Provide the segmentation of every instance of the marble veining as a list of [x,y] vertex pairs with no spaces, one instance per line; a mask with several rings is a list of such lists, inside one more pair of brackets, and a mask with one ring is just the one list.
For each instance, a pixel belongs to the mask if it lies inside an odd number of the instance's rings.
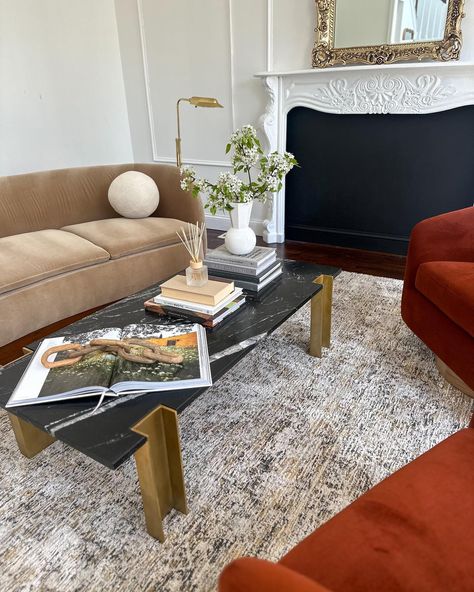
[[[144,438],[130,430],[141,418],[160,405],[165,405],[180,412],[201,394],[205,388],[153,393],[125,395],[105,401],[99,411],[92,413],[98,398],[93,398],[16,408],[10,411],[46,431],[78,450],[111,468],[116,468],[130,456],[144,442]],[[312,281],[321,274],[338,275],[339,269],[295,261],[284,261],[283,266],[283,276],[261,294],[254,296],[249,296],[244,306],[215,329],[208,331],[207,335],[213,381],[217,381],[264,338],[271,333],[314,296],[322,288]],[[189,325],[187,321],[182,322],[157,316],[144,310],[143,303],[157,292],[155,286],[132,296],[128,297],[62,329],[52,335],[72,336],[76,334],[109,327],[124,327],[131,324],[152,324]],[[4,406],[27,365],[27,360],[20,360],[2,371],[0,386],[0,406]],[[38,343],[33,343],[30,347],[34,349]]]

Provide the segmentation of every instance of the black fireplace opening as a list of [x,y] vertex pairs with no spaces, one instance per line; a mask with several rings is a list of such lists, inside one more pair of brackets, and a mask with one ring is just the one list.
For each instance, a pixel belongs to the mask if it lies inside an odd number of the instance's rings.
[[286,177],[285,235],[288,239],[406,255],[411,230],[416,223],[426,218],[472,205],[474,201],[474,105],[431,114],[414,114],[389,115],[364,114],[344,115],[330,114],[303,107],[294,108],[288,113],[287,150],[293,152],[301,165]]

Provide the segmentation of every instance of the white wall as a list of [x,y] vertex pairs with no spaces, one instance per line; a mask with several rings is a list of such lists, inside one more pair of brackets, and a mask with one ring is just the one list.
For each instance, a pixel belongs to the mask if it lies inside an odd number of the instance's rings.
[[[225,155],[225,146],[233,130],[247,123],[255,124],[265,107],[266,95],[260,81],[253,77],[253,73],[267,69],[267,0],[159,0],[116,0],[116,10],[134,154],[137,161],[150,160],[166,163],[175,163],[176,105],[177,98],[198,95],[217,97],[226,109],[196,109],[182,103],[181,112],[183,162],[197,165],[200,174],[214,179],[221,170],[228,170],[228,159]],[[223,214],[212,220],[212,227],[226,228],[228,224],[228,216]],[[265,211],[257,205],[254,212],[257,230]]]
[[[0,0],[0,175],[51,168],[131,161],[174,162],[175,102],[178,97],[189,94],[216,95],[225,105],[225,110],[194,109],[183,105],[183,153],[186,160],[199,163],[200,173],[212,177],[225,168],[224,143],[231,130],[246,123],[257,125],[268,96],[253,73],[269,69],[277,71],[307,69],[311,67],[311,53],[315,36],[316,12],[314,0],[114,0],[101,0]],[[474,59],[474,11],[468,1],[465,8],[463,61]],[[259,231],[267,210],[257,205],[254,209],[254,227]],[[227,216],[213,220],[210,226],[226,228]]]
[[[174,140],[176,133],[175,103],[178,97],[196,94],[215,96],[225,105],[225,111],[193,109],[184,104],[182,108],[183,161],[196,165],[200,174],[213,178],[228,165],[223,151],[226,140],[232,129],[247,123],[258,125],[259,116],[263,113],[267,96],[259,80],[253,78],[254,73],[267,70],[284,71],[311,68],[311,53],[315,38],[316,8],[313,0],[162,0],[115,0],[120,43],[134,155],[137,161],[175,162]],[[474,13],[469,13],[463,22],[465,45],[462,58],[469,61],[474,55]],[[257,203],[253,212],[253,226],[259,232],[268,211]],[[208,227],[226,229],[229,218],[224,214],[216,218],[208,218]]]
[[[315,5],[313,0],[300,0],[296,7],[293,0],[180,0],[115,0],[119,35],[133,147],[135,160],[175,163],[176,98],[194,95],[215,96],[226,106],[224,110],[194,109],[184,103],[181,110],[183,160],[196,166],[200,174],[214,179],[221,170],[228,170],[228,159],[224,153],[227,140],[234,129],[248,123],[256,125],[265,108],[267,96],[261,82],[252,75],[271,68],[281,69],[291,68],[304,56],[304,67],[310,67],[314,32]],[[253,227],[260,233],[266,208],[255,203],[253,214]],[[210,228],[228,228],[228,215],[207,218]]]
[[96,164],[133,161],[133,156],[113,0],[0,0],[0,176],[37,170]]

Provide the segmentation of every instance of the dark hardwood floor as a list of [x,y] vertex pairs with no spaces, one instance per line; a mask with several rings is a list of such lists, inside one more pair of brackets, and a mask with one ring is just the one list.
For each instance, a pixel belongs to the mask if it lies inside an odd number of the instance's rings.
[[[403,278],[405,263],[405,257],[389,254],[308,243],[293,241],[288,241],[283,244],[270,245],[275,247],[280,258],[294,259],[335,266],[347,271],[399,279]],[[0,365],[4,365],[23,355],[23,347],[36,340],[40,339],[85,316],[103,307],[99,307],[78,314],[36,331],[0,348]],[[211,249],[222,243],[222,239],[218,238],[222,231],[208,230],[208,244]],[[257,244],[266,245],[260,237]]]
[[[348,271],[398,279],[403,279],[406,257],[397,255],[368,251],[294,241],[287,241],[282,244],[268,245],[275,247],[280,258],[300,260],[327,265],[332,265]],[[208,230],[208,244],[211,249],[222,243],[222,239],[217,238],[223,233],[220,231]],[[266,245],[259,236],[257,244]]]

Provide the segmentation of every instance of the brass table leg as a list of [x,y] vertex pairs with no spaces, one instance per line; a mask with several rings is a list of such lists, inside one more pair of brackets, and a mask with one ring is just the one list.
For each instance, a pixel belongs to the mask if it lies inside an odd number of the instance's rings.
[[310,338],[310,348],[309,352],[311,356],[318,357],[322,357],[322,318],[323,306],[322,289],[311,299],[311,315]]
[[173,508],[187,514],[187,507],[177,417],[176,412],[164,406],[160,406],[149,414],[134,426],[133,430],[147,438],[146,443],[134,453],[140,485],[148,534],[163,542],[165,538],[162,523],[164,516]]
[[21,419],[15,415],[8,413],[9,417],[15,436],[19,448],[22,454],[28,458],[32,458],[55,441],[54,437],[34,426],[30,423]]
[[310,355],[317,357],[321,357],[322,353],[322,347],[330,347],[331,337],[332,304],[333,282],[333,276],[321,275],[313,282],[322,285],[322,290],[315,295],[311,301],[311,320]]

